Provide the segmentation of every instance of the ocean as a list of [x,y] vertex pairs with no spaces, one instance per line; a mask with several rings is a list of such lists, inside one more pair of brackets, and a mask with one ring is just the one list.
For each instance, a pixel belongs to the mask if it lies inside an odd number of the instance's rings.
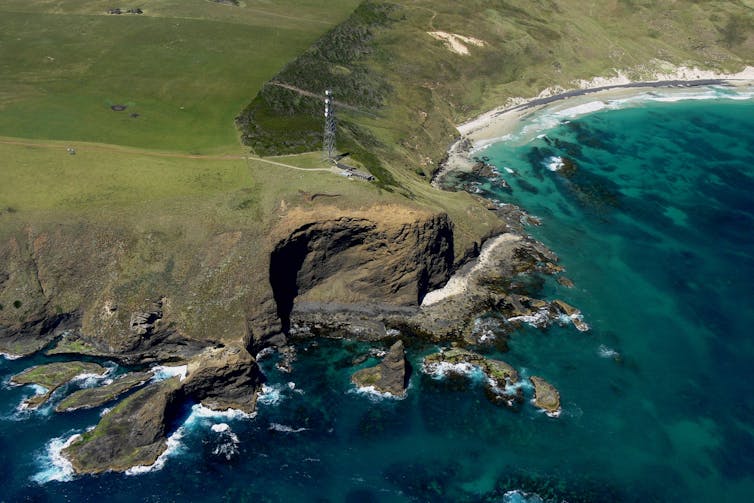
[[[290,375],[276,370],[274,354],[260,361],[268,378],[256,415],[218,414],[187,403],[184,422],[173,431],[168,452],[155,467],[126,474],[75,477],[58,452],[68,438],[96,424],[103,409],[57,414],[49,406],[31,413],[17,407],[34,389],[7,385],[11,375],[50,358],[0,359],[0,501],[386,501],[572,502],[583,501],[751,501],[754,496],[754,337],[754,93],[714,86],[671,92],[645,89],[630,98],[535,113],[523,121],[519,130],[477,152],[497,168],[494,176],[462,181],[473,190],[500,204],[518,204],[543,222],[526,230],[558,253],[574,288],[568,288],[545,276],[537,282],[541,299],[560,298],[582,310],[589,332],[555,324],[545,329],[526,326],[511,334],[505,354],[490,346],[479,351],[509,362],[524,376],[541,375],[560,390],[563,411],[558,418],[547,417],[527,400],[515,409],[498,406],[485,399],[483,375],[429,375],[422,372],[421,358],[439,348],[407,339],[407,353],[413,369],[407,397],[400,401],[357,391],[348,380],[355,369],[377,363],[375,356],[354,367],[354,359],[369,352],[371,345],[351,341],[312,339],[297,341],[298,358]],[[68,388],[95,384],[82,380]],[[112,373],[124,371],[111,363]]]

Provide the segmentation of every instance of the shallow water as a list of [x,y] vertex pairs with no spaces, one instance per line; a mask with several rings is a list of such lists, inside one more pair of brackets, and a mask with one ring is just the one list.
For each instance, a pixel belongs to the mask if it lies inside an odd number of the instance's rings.
[[[754,490],[754,436],[751,385],[754,345],[750,336],[754,316],[754,101],[638,101],[621,110],[606,109],[576,118],[560,117],[552,130],[542,131],[544,119],[530,117],[527,132],[484,150],[513,189],[509,194],[498,183],[480,179],[480,189],[491,199],[520,204],[544,222],[530,232],[557,251],[576,287],[568,290],[547,277],[539,294],[548,299],[561,298],[581,309],[593,330],[581,334],[573,326],[520,329],[509,341],[510,352],[498,356],[515,366],[524,376],[541,375],[560,389],[564,412],[555,420],[538,411],[527,401],[515,410],[494,405],[485,398],[481,375],[438,378],[421,373],[420,358],[436,348],[407,344],[413,371],[408,397],[398,401],[355,392],[349,381],[353,358],[370,350],[362,343],[307,339],[298,344],[299,357],[290,375],[275,370],[273,357],[262,361],[269,380],[255,417],[234,417],[186,407],[187,421],[173,436],[174,449],[160,469],[140,474],[71,478],[50,462],[48,444],[55,438],[59,444],[97,422],[101,409],[58,415],[49,411],[20,414],[14,409],[32,389],[4,386],[0,394],[0,500],[61,501],[177,501],[184,500],[287,501],[539,501],[750,501]],[[1,380],[44,359],[0,360]],[[716,97],[728,91],[710,90]]]

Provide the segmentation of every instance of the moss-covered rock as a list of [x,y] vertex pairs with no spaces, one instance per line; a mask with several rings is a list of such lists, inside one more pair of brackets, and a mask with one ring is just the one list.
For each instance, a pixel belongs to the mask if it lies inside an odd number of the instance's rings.
[[425,356],[424,365],[425,370],[432,372],[443,363],[454,365],[467,364],[480,368],[487,378],[487,396],[496,402],[502,401],[511,406],[522,400],[522,393],[519,387],[515,386],[519,381],[518,372],[510,365],[503,361],[487,358],[480,354],[460,348],[454,348]]
[[106,385],[93,388],[82,389],[74,392],[59,403],[56,407],[56,412],[68,412],[80,409],[94,408],[104,404],[133,389],[143,384],[151,378],[153,374],[146,372],[138,372],[123,375],[111,383]]
[[152,384],[128,397],[106,414],[94,429],[85,433],[75,442],[63,450],[63,454],[72,464],[77,473],[101,473],[109,470],[116,471],[124,471],[135,466],[153,464],[166,448],[166,441],[169,425],[176,416],[181,402],[181,384],[178,376],[164,381]]
[[360,370],[353,374],[351,379],[354,384],[359,387],[372,387],[377,391],[383,393],[388,393],[394,396],[399,397],[405,396],[405,392],[407,384],[408,370],[403,342],[400,340],[393,344],[383,359],[378,365]]
[[13,376],[10,382],[20,385],[35,384],[44,387],[47,391],[46,393],[29,398],[23,404],[28,408],[36,408],[46,402],[55,390],[67,383],[77,376],[83,374],[94,374],[101,375],[105,373],[106,369],[96,363],[76,361],[69,362],[57,362],[33,367]]
[[535,390],[534,405],[546,412],[550,417],[557,417],[560,413],[561,409],[560,404],[560,396],[558,390],[552,385],[539,376],[531,376],[530,381],[534,387]]

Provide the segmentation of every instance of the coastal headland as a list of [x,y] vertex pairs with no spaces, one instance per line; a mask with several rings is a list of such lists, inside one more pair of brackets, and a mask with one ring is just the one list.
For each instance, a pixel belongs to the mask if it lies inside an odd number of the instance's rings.
[[[23,57],[8,59],[13,78],[0,84],[0,154],[8,165],[0,190],[0,353],[20,358],[39,353],[112,360],[145,371],[154,365],[178,367],[175,377],[145,382],[139,373],[128,391],[100,390],[93,403],[123,395],[93,429],[72,440],[63,452],[78,474],[123,471],[157,462],[183,405],[192,401],[215,410],[237,409],[251,415],[264,379],[254,355],[273,347],[293,362],[296,338],[318,336],[479,346],[485,342],[474,321],[492,309],[504,319],[504,340],[522,324],[566,323],[587,331],[588,319],[565,299],[539,299],[526,277],[549,274],[568,284],[556,254],[527,234],[526,227],[537,222],[519,207],[500,207],[464,191],[440,191],[429,182],[462,161],[474,143],[506,135],[524,115],[541,106],[581,99],[587,90],[559,92],[582,79],[591,79],[620,65],[637,81],[626,88],[597,89],[587,99],[614,99],[657,84],[639,82],[665,68],[707,67],[706,84],[719,83],[742,69],[750,79],[754,37],[742,36],[725,22],[740,14],[735,7],[714,23],[703,9],[688,9],[694,31],[668,16],[661,31],[651,26],[665,4],[637,10],[616,2],[585,18],[569,8],[505,7],[502,17],[455,2],[335,2],[327,8],[306,7],[292,17],[290,5],[223,5],[196,0],[179,17],[168,2],[153,2],[138,16],[109,16],[97,2],[81,2],[61,15],[45,3],[10,1],[0,23]],[[338,149],[358,168],[377,178],[373,184],[337,176],[321,158],[321,91],[332,87],[341,102]],[[400,394],[401,377],[382,382],[384,369],[402,369],[402,343],[379,368],[356,379]],[[533,378],[539,406],[555,416],[561,399],[553,384]],[[67,36],[84,28],[108,41],[106,58]],[[60,42],[42,48],[20,42],[34,33],[43,18]],[[122,43],[106,34],[139,33],[138,57],[118,57]],[[114,85],[112,75],[135,74],[132,86]],[[502,103],[504,108],[456,127],[469,117]],[[697,80],[694,73],[664,83],[682,86]],[[609,38],[611,45],[582,43]],[[154,81],[172,82],[168,91]],[[220,57],[209,48],[225,47]],[[634,44],[636,38],[657,44]]]

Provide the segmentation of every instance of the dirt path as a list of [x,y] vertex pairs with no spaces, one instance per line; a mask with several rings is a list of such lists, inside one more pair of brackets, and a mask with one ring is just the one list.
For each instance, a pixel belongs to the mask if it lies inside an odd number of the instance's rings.
[[[114,145],[94,145],[90,144],[82,145],[71,143],[70,146],[81,152],[92,151],[101,151],[128,154],[142,155],[165,158],[172,158],[206,160],[239,160],[256,161],[285,168],[303,171],[334,172],[331,168],[303,168],[275,161],[252,155],[215,155],[185,154],[173,152],[165,152],[137,149],[125,148]],[[0,138],[0,144],[60,150],[63,155],[68,146],[58,143],[35,142],[19,140],[13,140],[5,138]]]
[[[271,81],[269,84],[273,85],[293,91],[301,95],[313,98],[322,101],[324,100],[323,95],[308,91],[289,84],[275,81]],[[350,110],[362,114],[364,114],[377,117],[372,113],[333,99],[333,103],[338,107]]]

